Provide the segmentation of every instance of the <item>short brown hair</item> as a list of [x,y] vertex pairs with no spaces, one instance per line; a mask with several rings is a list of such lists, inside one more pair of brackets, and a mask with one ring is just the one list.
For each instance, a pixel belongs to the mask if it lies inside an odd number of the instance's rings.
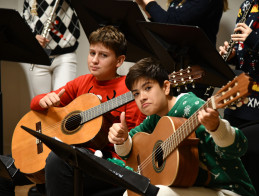
[[137,80],[141,78],[145,78],[148,80],[153,80],[159,83],[160,87],[162,87],[164,83],[165,80],[169,80],[168,74],[166,70],[163,67],[161,63],[157,59],[152,57],[147,57],[149,58],[144,58],[135,63],[129,70],[128,74],[127,74],[125,82],[128,89],[132,91],[132,87]]
[[93,44],[101,43],[106,47],[114,51],[117,57],[121,55],[126,55],[127,49],[127,42],[125,37],[123,33],[119,31],[116,27],[109,25],[110,26],[105,26],[100,28],[95,31],[92,32],[89,37],[89,41],[90,45]]

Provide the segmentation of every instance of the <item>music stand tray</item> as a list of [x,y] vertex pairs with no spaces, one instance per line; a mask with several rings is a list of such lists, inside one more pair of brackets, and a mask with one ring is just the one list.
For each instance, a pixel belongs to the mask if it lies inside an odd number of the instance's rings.
[[76,0],[72,0],[72,4],[77,14],[81,24],[87,37],[95,30],[103,26],[112,25],[118,28],[122,32],[123,32],[127,40],[128,44],[126,57],[126,61],[131,62],[135,62],[145,57],[154,56],[153,52],[147,41],[144,39],[140,30],[137,26],[137,21],[146,21],[141,11],[136,3],[130,0]]
[[178,25],[166,24],[150,22],[139,21],[138,26],[141,30],[143,35],[149,43],[158,58],[168,71],[170,73],[174,71],[179,71],[180,69],[184,69],[188,66],[199,65],[205,70],[205,74],[202,79],[199,83],[216,87],[220,87],[224,85],[235,77],[234,73],[219,54],[214,45],[210,41],[206,35],[199,27],[195,26]]
[[36,132],[36,131],[24,126],[20,127],[29,133],[39,139],[58,156],[62,159],[67,162],[72,166],[81,170],[95,178],[116,185],[121,186],[125,188],[145,196],[147,193],[149,196],[156,195],[159,189],[159,188],[151,184],[149,179],[130,170],[124,168],[104,159],[98,157],[87,151],[83,153],[75,147],[64,143],[57,140],[41,133]]

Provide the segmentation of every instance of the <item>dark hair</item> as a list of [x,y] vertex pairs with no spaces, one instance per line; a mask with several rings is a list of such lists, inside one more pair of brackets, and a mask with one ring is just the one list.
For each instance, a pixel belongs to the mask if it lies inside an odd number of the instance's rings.
[[112,26],[108,25],[110,26],[105,26],[100,28],[95,31],[92,32],[89,37],[89,41],[90,45],[93,44],[101,43],[106,47],[114,51],[117,57],[121,55],[126,55],[127,49],[127,42],[123,33],[119,31],[116,27]]
[[161,88],[163,85],[165,80],[169,80],[168,74],[161,64],[157,59],[150,57],[148,57],[140,60],[133,65],[129,70],[128,74],[127,74],[125,82],[128,89],[131,90],[133,85],[137,80],[141,78],[146,78],[148,81],[149,79],[152,80],[157,81]]

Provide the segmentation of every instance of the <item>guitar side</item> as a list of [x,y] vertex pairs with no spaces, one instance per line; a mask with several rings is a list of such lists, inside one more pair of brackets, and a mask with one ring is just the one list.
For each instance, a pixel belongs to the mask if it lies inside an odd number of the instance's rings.
[[70,131],[64,130],[63,124],[66,117],[88,109],[100,104],[100,101],[96,95],[90,94],[83,94],[75,99],[75,100],[65,107],[52,107],[45,111],[30,111],[19,121],[14,131],[12,139],[12,155],[15,161],[15,166],[30,177],[32,181],[39,183],[45,179],[40,180],[37,176],[44,171],[45,161],[50,151],[51,150],[42,143],[37,144],[37,139],[23,130],[20,125],[24,125],[36,131],[37,123],[40,122],[41,132],[46,135],[57,139],[69,144],[82,145],[97,148],[95,149],[100,149],[106,145],[108,141],[107,136],[108,132],[101,131],[103,126],[105,125],[103,116],[98,117],[82,125],[76,129]]
[[181,118],[177,118],[165,116],[160,119],[153,133],[149,134],[141,132],[134,135],[132,139],[133,143],[132,150],[130,156],[126,161],[126,165],[128,165],[134,169],[134,171],[138,171],[138,167],[141,171],[140,174],[150,179],[151,183],[156,185],[157,184],[169,186],[176,186],[185,187],[193,185],[196,179],[198,172],[198,151],[197,146],[198,140],[192,135],[188,138],[171,153],[168,156],[163,162],[156,161],[155,156],[155,150],[157,145],[159,145],[167,139],[186,119]]

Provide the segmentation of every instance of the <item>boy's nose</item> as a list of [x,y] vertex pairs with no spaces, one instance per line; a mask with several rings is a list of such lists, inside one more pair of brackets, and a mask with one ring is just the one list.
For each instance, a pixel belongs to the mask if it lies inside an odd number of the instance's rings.
[[143,101],[147,99],[146,93],[142,92],[141,94],[140,92],[140,100]]
[[93,55],[92,62],[98,62],[98,56],[96,54],[94,57]]

